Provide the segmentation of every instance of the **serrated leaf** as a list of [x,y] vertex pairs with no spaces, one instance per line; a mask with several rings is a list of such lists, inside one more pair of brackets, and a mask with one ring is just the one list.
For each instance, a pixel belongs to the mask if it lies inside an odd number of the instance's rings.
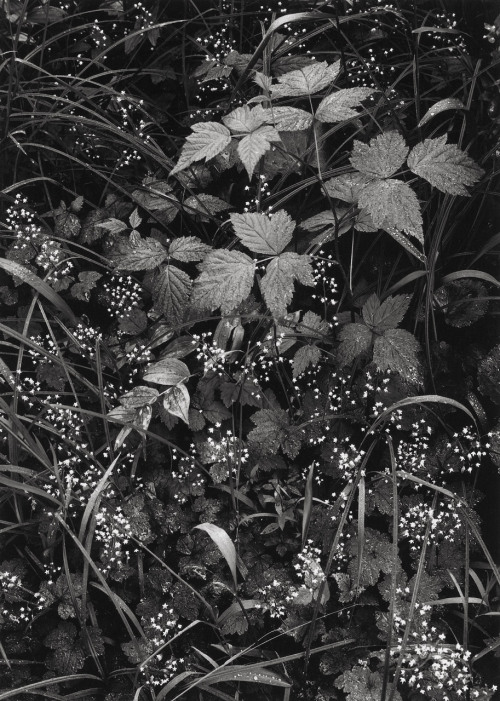
[[168,265],[163,267],[157,274],[154,279],[152,292],[154,305],[155,310],[163,314],[167,320],[175,324],[179,323],[183,320],[189,304],[189,300],[192,288],[192,282],[189,276],[178,268],[172,265]]
[[360,192],[373,178],[362,173],[356,172],[349,173],[334,177],[324,182],[324,187],[330,197],[339,199],[344,202],[357,204]]
[[342,89],[325,97],[321,102],[316,111],[315,118],[321,122],[330,123],[340,122],[358,117],[360,113],[355,107],[361,107],[361,102],[366,99],[375,92],[372,88],[362,87],[349,88]]
[[230,129],[231,131],[239,133],[249,133],[259,128],[263,124],[265,120],[262,115],[262,113],[254,109],[252,110],[246,105],[234,109],[230,114],[223,117],[222,120],[226,127]]
[[341,366],[349,365],[361,354],[367,352],[371,348],[373,336],[372,332],[365,324],[353,323],[349,323],[342,327],[339,334],[340,343],[337,352],[337,360]]
[[365,144],[359,141],[355,140],[350,160],[351,165],[357,170],[371,177],[388,178],[392,176],[401,166],[404,162],[409,152],[409,148],[406,144],[403,137],[396,131],[389,131],[381,134],[370,141],[370,144]]
[[278,131],[296,131],[308,129],[312,125],[313,119],[312,114],[304,110],[298,108],[286,106],[262,109],[262,114],[266,117],[266,121],[273,124]]
[[190,397],[186,386],[182,383],[169,389],[163,396],[163,407],[169,414],[181,418],[189,426],[189,413]]
[[212,249],[210,245],[203,243],[197,236],[177,237],[170,245],[168,252],[168,255],[182,262],[192,262],[202,260]]
[[167,257],[167,253],[164,247],[157,239],[150,238],[136,240],[132,239],[120,241],[111,249],[110,258],[116,268],[126,270],[135,271],[150,270],[155,268],[163,262]]
[[255,263],[249,256],[240,252],[221,249],[211,252],[199,266],[201,274],[195,282],[192,298],[193,305],[199,309],[208,309],[212,311],[220,307],[223,313],[228,313],[248,296],[254,283]]
[[142,223],[142,219],[139,214],[137,208],[135,208],[129,217],[129,222],[132,229],[137,229],[140,225]]
[[280,141],[280,136],[274,127],[264,126],[244,137],[239,143],[237,149],[238,154],[248,174],[249,179],[251,179],[255,168],[260,159],[270,148],[272,142]]
[[284,74],[311,64],[315,63],[315,61],[312,57],[301,54],[295,54],[290,56],[281,56],[275,59],[271,58],[271,68],[273,75],[277,77]]
[[237,586],[237,556],[235,547],[231,539],[225,530],[211,523],[204,523],[196,526],[194,528],[201,530],[208,534],[217,547],[229,566],[231,572],[234,585],[236,592]]
[[414,384],[421,384],[422,380],[422,373],[421,364],[417,356],[420,349],[420,345],[414,336],[409,332],[402,329],[389,329],[383,335],[376,338],[374,345],[373,360],[379,370],[384,371],[388,370],[399,373],[404,379]]
[[375,232],[379,229],[374,224],[373,220],[369,212],[365,209],[361,209],[357,214],[354,221],[354,227],[357,231],[370,233]]
[[261,289],[268,308],[277,316],[286,316],[287,308],[293,297],[295,280],[307,286],[314,286],[315,282],[310,257],[306,255],[301,255],[296,253],[286,252],[274,258],[268,265],[266,271],[261,281]]
[[294,458],[299,452],[301,445],[301,441],[296,430],[291,426],[287,412],[281,409],[263,409],[252,415],[251,419],[257,426],[248,433],[248,438],[249,444],[259,452],[275,454],[280,447],[289,457]]
[[90,293],[96,286],[97,282],[102,276],[102,274],[92,271],[83,271],[85,272],[80,272],[78,276],[79,282],[75,283],[71,288],[71,292],[72,296],[79,300],[88,301],[90,297]]
[[137,189],[132,192],[135,201],[148,211],[160,211],[164,212],[172,210],[172,214],[171,219],[173,220],[179,209],[179,202],[173,193],[173,187],[164,180],[156,180],[153,178],[145,178],[142,184],[144,189]]
[[120,220],[115,218],[110,218],[95,225],[98,228],[103,228],[113,234],[120,233],[130,227],[127,224]]
[[446,98],[439,101],[432,106],[428,110],[424,116],[419,122],[418,127],[421,127],[431,120],[434,116],[444,111],[455,109],[460,109],[467,110],[466,106],[459,100],[455,98]]
[[138,386],[121,396],[119,399],[120,404],[124,407],[134,409],[142,407],[146,405],[153,404],[159,396],[158,390],[145,386]]
[[176,165],[172,170],[170,174],[172,175],[188,167],[193,163],[204,159],[207,161],[222,152],[229,144],[231,140],[231,135],[229,131],[225,126],[215,122],[205,122],[192,125],[192,129],[194,133],[188,136],[182,149],[180,157]]
[[136,420],[137,414],[136,409],[128,408],[123,406],[119,406],[111,410],[111,411],[106,415],[108,419],[112,420],[116,419],[119,423],[123,422],[131,424]]
[[368,299],[364,305],[362,311],[363,318],[366,324],[378,334],[382,334],[385,330],[396,328],[401,322],[408,309],[411,299],[411,295],[397,295],[393,297],[389,296],[382,304],[377,295],[373,294]]
[[321,351],[319,347],[315,345],[306,345],[299,348],[295,354],[292,362],[293,370],[293,377],[296,378],[300,375],[311,365],[315,367],[318,363],[321,357]]
[[394,229],[414,237],[423,245],[423,222],[417,195],[407,183],[396,179],[388,179],[386,180],[376,180],[365,186],[360,192],[358,203],[360,208],[365,208],[370,215],[375,226],[387,231]]
[[271,97],[276,98],[292,96],[297,97],[297,96],[312,95],[328,86],[338,77],[340,70],[340,60],[330,65],[325,62],[317,62],[286,73],[278,77],[278,83],[272,86]]
[[406,236],[396,229],[387,229],[386,231],[404,248],[419,260],[425,264],[427,261],[426,256],[415,247]]
[[156,362],[147,366],[146,371],[144,375],[143,380],[157,384],[169,386],[176,385],[189,377],[190,372],[187,366],[180,360],[176,358],[164,358]]
[[453,144],[447,144],[447,134],[433,139],[426,139],[413,148],[408,157],[408,166],[412,172],[428,181],[432,185],[444,193],[455,195],[471,196],[465,186],[471,186],[479,180],[484,171],[466,154]]
[[285,210],[279,210],[270,217],[263,213],[230,214],[230,218],[237,237],[250,251],[266,255],[277,255],[282,252],[292,239],[295,224],[291,218]]
[[209,221],[209,215],[215,215],[220,212],[233,208],[230,204],[223,200],[215,196],[204,193],[200,193],[186,199],[183,204],[184,208],[191,213],[198,213],[198,216],[201,216],[202,221]]

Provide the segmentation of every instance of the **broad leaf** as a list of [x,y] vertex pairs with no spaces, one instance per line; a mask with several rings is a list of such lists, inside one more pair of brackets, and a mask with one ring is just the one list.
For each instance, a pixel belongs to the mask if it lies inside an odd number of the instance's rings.
[[386,230],[391,236],[395,240],[403,247],[414,256],[423,263],[426,264],[427,260],[425,255],[416,248],[410,241],[407,237],[398,230],[394,228],[390,229],[390,228]]
[[267,122],[273,123],[275,128],[279,131],[296,131],[308,129],[312,125],[313,119],[312,114],[304,110],[298,108],[286,106],[278,107],[262,109],[262,113],[265,117]]
[[404,379],[413,384],[422,384],[422,371],[421,364],[417,355],[420,350],[420,345],[414,336],[409,332],[402,329],[389,329],[383,335],[376,338],[374,345],[373,360],[379,370],[384,371],[388,370],[399,373]]
[[413,148],[408,157],[408,165],[412,172],[428,181],[432,185],[446,194],[470,196],[465,186],[471,186],[479,180],[484,171],[466,154],[453,144],[446,144],[447,134],[433,139],[427,139]]
[[321,102],[316,111],[315,118],[321,122],[332,123],[340,122],[358,117],[360,113],[354,107],[361,107],[361,102],[374,93],[373,89],[365,87],[356,87],[352,88],[342,89],[325,97]]
[[75,283],[71,288],[71,295],[77,299],[87,301],[90,299],[90,293],[96,286],[98,281],[102,276],[102,274],[94,271],[83,271],[85,272],[80,272],[78,276],[79,282]]
[[170,388],[163,396],[163,407],[169,414],[181,418],[189,426],[189,412],[190,398],[189,393],[184,383],[181,383]]
[[237,237],[250,251],[266,255],[277,255],[282,252],[292,239],[295,224],[286,211],[280,209],[270,217],[263,213],[230,214],[230,218]]
[[416,194],[407,183],[396,179],[387,180],[376,180],[366,186],[361,190],[358,203],[361,208],[365,208],[370,215],[375,226],[385,230],[396,229],[416,238],[423,245],[423,222],[419,204]]
[[203,243],[197,236],[177,237],[170,245],[168,252],[168,255],[182,262],[190,262],[202,260],[212,249],[210,245]]
[[297,330],[306,337],[322,339],[324,334],[328,333],[330,326],[329,322],[322,320],[320,316],[313,312],[309,311],[304,314],[301,322],[297,325]]
[[261,111],[254,109],[252,110],[246,105],[234,109],[230,114],[223,117],[222,120],[227,128],[234,132],[247,133],[251,132],[259,128],[266,121]]
[[302,68],[288,72],[278,77],[278,83],[272,87],[271,98],[278,98],[291,96],[295,97],[314,94],[328,86],[338,77],[340,70],[340,60],[330,66],[325,62],[319,62],[304,66]]
[[369,145],[355,140],[350,160],[351,165],[359,171],[371,177],[386,178],[390,177],[401,167],[405,160],[409,150],[402,136],[397,131],[388,131],[371,140]]
[[378,334],[382,334],[385,330],[396,328],[401,322],[408,309],[411,300],[411,296],[407,295],[398,295],[394,297],[389,296],[381,305],[378,295],[374,294],[365,302],[362,311],[362,315],[366,324]]
[[116,268],[126,270],[135,271],[150,270],[155,268],[163,262],[167,257],[167,253],[163,245],[157,240],[153,238],[140,239],[132,238],[119,241],[112,249],[110,255],[110,259]]
[[373,335],[371,330],[365,324],[355,323],[349,323],[342,327],[339,334],[340,343],[337,352],[337,357],[338,361],[341,366],[349,365],[360,355],[369,351],[371,347]]
[[359,172],[354,172],[334,177],[324,182],[325,189],[330,197],[339,199],[344,202],[357,204],[360,191],[374,178]]
[[221,249],[211,252],[199,266],[201,274],[195,282],[192,299],[192,303],[196,308],[214,310],[220,307],[223,314],[231,311],[249,295],[254,281],[255,262],[244,253]]
[[188,198],[183,202],[184,209],[191,213],[193,209],[196,215],[200,216],[203,221],[209,221],[209,217],[231,208],[231,205],[225,201],[215,196],[204,193],[199,193]]
[[155,310],[163,314],[167,320],[175,324],[179,323],[183,320],[189,304],[189,300],[192,288],[192,282],[189,276],[178,268],[172,265],[162,267],[154,277],[152,292]]
[[252,415],[251,419],[257,426],[248,433],[248,439],[249,443],[257,452],[275,454],[280,447],[289,457],[294,458],[299,452],[301,445],[301,439],[295,427],[291,426],[287,412],[281,409],[265,409],[258,411]]
[[379,229],[374,224],[373,220],[369,212],[365,209],[361,209],[356,216],[354,222],[354,227],[357,231],[364,232],[375,232]]
[[94,225],[98,228],[102,228],[113,234],[120,233],[130,227],[124,222],[118,219],[112,217]]
[[306,345],[299,348],[295,354],[292,362],[294,379],[300,375],[311,365],[315,367],[318,363],[321,357],[321,351],[319,347],[315,345]]
[[174,219],[180,207],[178,199],[173,193],[173,187],[164,180],[156,180],[153,178],[145,178],[142,184],[144,189],[137,189],[132,192],[133,199],[148,211],[160,211],[164,213],[168,212],[170,222]]
[[153,383],[168,386],[176,385],[187,379],[190,375],[189,368],[180,360],[176,358],[164,358],[148,366],[142,380]]
[[234,585],[236,592],[237,584],[237,555],[235,547],[231,539],[225,530],[214,524],[210,523],[203,523],[193,527],[207,533],[217,547],[229,566],[231,572]]
[[274,127],[268,126],[263,126],[256,131],[252,132],[243,138],[239,143],[237,149],[238,154],[248,174],[249,179],[252,179],[253,172],[260,159],[270,148],[272,142],[280,141],[280,136]]
[[293,297],[294,287],[294,280],[308,286],[314,286],[315,282],[310,257],[306,255],[300,255],[296,253],[286,252],[276,257],[268,264],[266,272],[261,281],[261,289],[268,308],[277,316],[286,316],[287,308]]
[[227,147],[231,140],[231,135],[229,131],[225,126],[215,122],[196,123],[191,127],[194,133],[188,136],[182,149],[180,157],[176,165],[172,170],[170,174],[174,174],[188,167],[193,163],[205,159],[206,162],[220,153]]
[[119,399],[120,404],[124,407],[134,409],[153,404],[159,396],[158,390],[145,386],[137,386],[130,391],[122,395]]

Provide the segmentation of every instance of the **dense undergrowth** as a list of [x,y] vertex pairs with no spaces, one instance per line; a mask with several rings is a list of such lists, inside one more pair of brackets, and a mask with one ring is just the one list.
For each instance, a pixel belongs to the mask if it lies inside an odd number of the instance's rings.
[[494,699],[498,682],[500,574],[496,515],[499,501],[500,391],[498,175],[500,123],[498,25],[491,2],[376,1],[129,0],[4,0],[0,13],[1,168],[0,259],[0,463],[0,698],[113,700],[289,699],[367,701]]

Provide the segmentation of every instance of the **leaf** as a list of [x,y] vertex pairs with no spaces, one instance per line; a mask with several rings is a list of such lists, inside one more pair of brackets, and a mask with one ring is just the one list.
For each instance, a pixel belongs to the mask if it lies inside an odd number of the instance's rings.
[[295,224],[291,218],[285,210],[279,210],[270,217],[263,213],[230,214],[230,218],[237,237],[250,251],[267,255],[277,255],[282,252],[292,239]]
[[119,399],[120,404],[126,408],[130,408],[134,409],[148,405],[153,404],[159,396],[158,390],[145,386],[137,386],[130,391],[122,395]]
[[189,369],[184,362],[176,358],[164,358],[156,362],[147,366],[143,379],[146,381],[156,384],[171,386],[176,385],[189,377],[190,373]]
[[106,417],[112,421],[115,420],[119,423],[123,422],[128,424],[132,424],[136,419],[137,413],[134,409],[123,406],[119,406],[109,411]]
[[261,112],[255,109],[251,110],[248,105],[244,105],[233,110],[230,114],[223,117],[222,120],[226,127],[235,132],[249,133],[259,128],[265,121],[265,119]]
[[94,225],[98,228],[104,228],[109,232],[113,234],[120,233],[125,230],[129,228],[127,224],[120,220],[112,217]]
[[296,131],[308,129],[312,125],[313,119],[312,114],[304,110],[298,108],[286,106],[262,109],[262,113],[268,122],[273,124],[278,131]]
[[220,307],[223,314],[231,311],[249,295],[254,282],[255,262],[244,253],[221,249],[211,252],[199,266],[201,274],[195,281],[192,299],[194,308],[214,310]]
[[138,228],[142,222],[142,219],[139,214],[137,208],[135,208],[129,217],[129,221],[130,225],[134,230]]
[[284,453],[294,459],[297,455],[301,446],[301,439],[295,427],[291,426],[287,412],[281,409],[263,409],[253,414],[251,419],[257,426],[248,433],[248,442],[257,452],[274,454],[281,447]]
[[474,279],[456,279],[440,287],[434,294],[434,301],[437,307],[443,311],[445,323],[458,328],[463,328],[472,325],[485,315],[488,309],[488,293],[486,288],[480,280]]
[[212,249],[210,245],[203,243],[197,236],[190,236],[186,237],[178,237],[171,243],[168,251],[168,255],[182,262],[190,262],[202,260]]
[[377,295],[373,293],[364,305],[362,311],[363,318],[366,324],[378,334],[380,334],[389,329],[396,328],[401,322],[409,306],[411,299],[411,295],[398,295],[394,297],[390,296],[381,304]]
[[85,272],[80,272],[78,276],[79,282],[75,283],[71,288],[71,293],[74,298],[84,301],[88,301],[90,298],[90,293],[96,286],[97,282],[102,276],[102,274],[92,271],[83,271]]
[[371,331],[366,325],[357,323],[349,323],[342,327],[339,334],[340,345],[337,350],[337,359],[341,366],[349,365],[360,355],[367,352],[371,348],[373,335]]
[[402,329],[388,329],[383,335],[376,338],[374,345],[373,360],[379,370],[384,371],[388,370],[399,373],[404,379],[414,384],[422,384],[422,371],[421,364],[417,355],[420,350],[420,345],[414,336],[409,332]]
[[321,122],[334,123],[343,121],[358,117],[360,113],[353,107],[361,107],[361,102],[366,99],[375,92],[373,89],[365,87],[357,87],[353,88],[342,89],[325,97],[321,102],[316,111],[315,118]]
[[215,122],[205,122],[192,125],[192,129],[194,133],[188,136],[182,149],[180,157],[176,165],[172,170],[170,174],[172,175],[188,167],[193,163],[204,159],[207,161],[222,152],[229,144],[231,140],[231,135],[228,129],[224,126]]
[[484,172],[470,157],[453,144],[446,144],[447,134],[433,139],[427,139],[415,146],[411,151],[408,157],[408,166],[412,172],[428,181],[432,185],[444,193],[454,195],[471,196],[465,186],[470,186],[477,182]]
[[371,177],[363,173],[357,172],[349,173],[334,177],[324,182],[324,187],[330,197],[339,199],[344,202],[357,204],[360,192],[368,183],[372,181]]
[[209,221],[209,215],[213,216],[232,207],[229,203],[215,196],[204,193],[200,193],[186,199],[183,204],[185,210],[191,213],[190,210],[194,210],[194,212],[201,216],[202,221]]
[[117,269],[136,271],[148,270],[156,268],[159,265],[167,258],[167,253],[164,247],[158,240],[149,237],[145,239],[125,239],[118,242],[112,249],[109,257],[111,261]]
[[485,396],[489,397],[495,404],[500,405],[500,344],[493,348],[485,358],[480,362],[478,370],[478,387],[480,392]]
[[459,100],[455,98],[447,98],[437,102],[431,107],[429,109],[424,116],[420,121],[418,125],[419,128],[423,126],[428,122],[436,115],[444,111],[454,109],[460,109],[467,110],[466,106]]
[[[383,680],[381,675],[378,671],[372,672],[369,667],[361,666],[354,666],[351,671],[346,671],[336,679],[334,683],[337,688],[343,689],[347,696],[346,701],[379,701],[382,697]],[[393,701],[401,701],[401,696],[396,689],[392,695]]]
[[40,24],[44,25],[57,22],[68,16],[64,9],[55,7],[51,7],[47,4],[33,8],[28,14],[26,20],[27,22],[35,24]]
[[211,523],[203,523],[193,527],[207,533],[217,547],[229,566],[232,575],[235,591],[237,588],[237,556],[235,547],[231,539],[225,530]]
[[155,310],[163,314],[168,321],[174,324],[182,322],[189,305],[189,300],[192,288],[192,281],[188,275],[175,266],[171,265],[167,265],[162,267],[154,277],[152,293]]
[[365,209],[361,209],[356,216],[354,222],[354,227],[357,231],[370,233],[375,232],[379,229],[374,225],[373,220],[369,212]]
[[383,133],[371,140],[369,146],[355,139],[350,161],[351,165],[357,170],[371,177],[386,178],[391,177],[401,166],[404,162],[409,150],[402,136],[397,131],[389,131]]
[[310,257],[290,252],[286,252],[274,258],[268,265],[266,271],[261,281],[261,289],[268,308],[277,316],[286,316],[287,308],[293,297],[295,280],[307,286],[314,286],[315,282]]
[[325,62],[319,62],[310,64],[278,76],[278,83],[272,86],[271,95],[273,99],[282,97],[311,95],[330,85],[338,77],[340,70],[340,60],[330,65]]
[[393,239],[399,243],[403,247],[414,256],[423,263],[426,264],[427,260],[426,256],[415,247],[406,236],[396,229],[387,229],[387,233],[389,233]]
[[145,178],[142,183],[143,188],[134,190],[132,196],[136,202],[148,211],[156,211],[170,214],[169,221],[173,221],[180,207],[179,201],[173,193],[173,187],[164,180],[157,180],[153,178]]
[[320,316],[313,312],[309,311],[304,314],[301,322],[297,326],[298,331],[305,336],[312,338],[322,339],[324,335],[330,330],[330,324],[326,321],[322,320]]
[[268,126],[264,126],[244,137],[239,143],[237,149],[238,154],[248,174],[249,179],[251,179],[255,168],[260,159],[270,148],[272,142],[281,141],[278,132],[272,127]]
[[416,194],[407,183],[394,179],[376,180],[366,186],[361,190],[358,203],[361,208],[365,208],[370,215],[375,226],[387,231],[395,229],[399,232],[403,231],[407,234],[414,237],[423,245],[423,222],[419,204]]
[[119,318],[118,327],[121,332],[130,335],[139,335],[147,328],[148,320],[146,313],[137,307],[136,306]]
[[190,396],[185,384],[181,383],[168,390],[163,396],[163,406],[167,412],[182,419],[189,426],[189,414]]
[[292,362],[293,370],[293,377],[295,378],[302,374],[311,364],[314,368],[317,365],[321,357],[321,351],[319,347],[315,345],[306,345],[299,348],[295,354]]
[[54,235],[68,240],[74,238],[80,233],[81,225],[79,218],[69,209],[67,209],[65,203],[61,201],[61,206],[52,212],[54,219]]

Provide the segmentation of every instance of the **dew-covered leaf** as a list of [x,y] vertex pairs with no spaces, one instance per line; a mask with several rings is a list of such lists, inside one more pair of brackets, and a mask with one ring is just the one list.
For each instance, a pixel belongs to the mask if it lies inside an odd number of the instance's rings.
[[115,268],[125,270],[135,271],[150,270],[155,268],[163,262],[167,257],[167,253],[164,247],[157,239],[149,238],[141,239],[132,238],[120,240],[112,249],[109,257]]
[[181,383],[170,388],[163,396],[163,407],[169,414],[181,418],[189,426],[189,417],[190,395],[184,383]]
[[302,109],[288,106],[275,106],[277,107],[263,109],[262,113],[265,117],[267,122],[272,123],[279,132],[284,131],[296,131],[308,129],[312,124],[313,118],[312,114]]
[[271,143],[280,141],[280,136],[274,127],[268,126],[263,126],[258,129],[250,133],[242,139],[238,144],[237,151],[240,158],[247,171],[249,179],[252,179],[253,172],[260,159],[271,147]]
[[319,347],[315,345],[304,345],[299,348],[294,355],[292,363],[293,371],[293,375],[295,378],[302,374],[311,364],[314,368],[317,365],[321,357],[321,351]]
[[281,409],[263,409],[253,414],[251,418],[256,427],[248,433],[248,440],[250,445],[259,453],[267,453],[274,454],[281,447],[284,453],[293,459],[298,453],[301,446],[301,439],[296,429],[291,426],[287,412]]
[[197,236],[189,236],[185,237],[178,237],[171,243],[168,252],[169,256],[182,262],[192,262],[202,260],[212,249],[210,245],[203,243]]
[[314,286],[315,283],[310,256],[290,252],[286,252],[274,258],[268,265],[266,271],[261,281],[261,289],[268,308],[277,316],[286,316],[287,308],[293,297],[295,281],[308,286]]
[[338,199],[344,202],[357,204],[360,192],[373,178],[363,173],[357,172],[345,174],[331,178],[324,182],[324,187],[330,197]]
[[250,251],[266,255],[277,255],[282,252],[292,239],[295,224],[291,218],[285,210],[279,210],[270,217],[266,214],[260,213],[231,214],[230,216],[233,227],[238,238]]
[[401,322],[408,309],[411,299],[411,295],[397,295],[393,297],[389,296],[381,304],[377,294],[372,294],[364,305],[362,311],[363,318],[366,324],[378,334],[380,334],[389,329],[396,328]]
[[403,231],[408,235],[415,237],[423,245],[423,222],[418,199],[415,193],[407,183],[396,179],[388,179],[386,180],[376,180],[364,187],[359,194],[359,206],[366,209],[370,215],[375,226],[387,231],[395,229],[399,232]]
[[98,281],[102,276],[102,274],[94,271],[85,271],[79,273],[78,278],[79,281],[71,286],[71,295],[75,298],[84,301],[88,301],[90,298],[90,293],[96,286]]
[[365,144],[355,139],[350,161],[351,165],[357,170],[371,177],[382,178],[390,178],[402,166],[408,154],[409,149],[405,142],[404,138],[396,131],[389,131],[381,134],[371,140],[369,144]]
[[159,396],[158,390],[145,386],[135,386],[133,389],[119,397],[120,404],[125,407],[134,409],[148,405],[153,404]]
[[189,276],[174,265],[162,266],[154,278],[152,291],[154,306],[155,310],[163,314],[167,320],[174,324],[179,323],[183,320],[189,305],[189,300],[192,288],[192,282]]
[[330,65],[325,62],[316,62],[278,76],[278,83],[272,86],[271,95],[272,99],[291,96],[295,97],[314,94],[328,86],[338,77],[340,70],[340,60],[335,63]]
[[342,327],[339,334],[340,343],[337,352],[337,358],[341,366],[350,365],[354,359],[363,353],[368,352],[371,347],[373,335],[371,330],[365,324],[353,323],[349,323]]
[[176,358],[164,358],[147,366],[143,379],[146,381],[156,384],[171,386],[176,385],[189,377],[190,373],[189,369],[184,362]]
[[237,108],[221,119],[227,128],[234,132],[245,133],[251,132],[259,128],[265,121],[265,120],[261,112],[255,109],[250,109],[247,104]]
[[351,88],[342,89],[325,97],[321,102],[316,111],[315,118],[321,122],[332,123],[340,122],[358,117],[360,113],[357,108],[361,108],[361,102],[373,94],[374,90],[366,87],[355,87]]
[[215,196],[205,193],[199,193],[186,199],[183,204],[184,209],[189,213],[199,217],[204,221],[209,221],[209,217],[232,208],[230,204],[223,200]]
[[387,330],[383,335],[376,338],[373,351],[373,360],[379,370],[383,372],[388,370],[399,373],[404,379],[413,384],[422,384],[422,367],[419,359],[418,354],[421,349],[418,341],[411,333],[405,330],[392,328]]
[[180,158],[170,174],[172,175],[188,167],[193,163],[197,161],[203,160],[207,161],[221,153],[229,144],[231,140],[231,135],[228,129],[223,125],[216,122],[205,122],[192,125],[193,133],[187,137],[181,152]]
[[195,282],[192,298],[193,306],[198,309],[206,309],[213,310],[219,307],[224,314],[231,311],[249,295],[254,282],[255,262],[244,253],[220,249],[211,252],[199,266],[201,273]]

